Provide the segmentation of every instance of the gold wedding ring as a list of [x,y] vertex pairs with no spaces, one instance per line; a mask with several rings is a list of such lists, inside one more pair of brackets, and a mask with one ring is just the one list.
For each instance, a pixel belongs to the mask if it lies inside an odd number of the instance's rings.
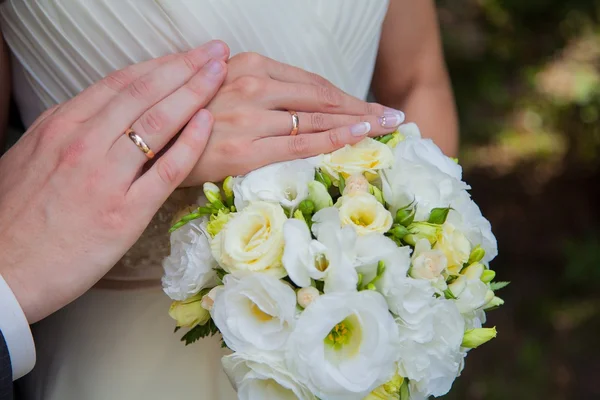
[[292,129],[290,133],[290,136],[298,135],[297,134],[299,130],[299,118],[297,112],[293,111],[289,111],[292,117]]
[[128,129],[123,133],[128,136],[139,149],[145,154],[148,159],[150,159],[154,158],[155,154],[149,147],[142,138],[133,131],[133,129]]

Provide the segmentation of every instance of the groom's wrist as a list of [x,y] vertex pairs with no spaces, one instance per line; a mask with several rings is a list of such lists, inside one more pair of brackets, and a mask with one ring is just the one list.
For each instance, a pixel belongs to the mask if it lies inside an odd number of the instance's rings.
[[2,276],[0,274],[0,328],[7,346],[11,361],[12,367],[13,379],[15,380],[29,373],[34,367],[36,359],[36,354],[32,334],[26,317],[16,297]]

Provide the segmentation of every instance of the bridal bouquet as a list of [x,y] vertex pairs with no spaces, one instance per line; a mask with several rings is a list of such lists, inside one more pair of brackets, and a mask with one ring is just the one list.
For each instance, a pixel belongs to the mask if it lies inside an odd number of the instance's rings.
[[416,124],[405,124],[394,133],[378,139],[367,138],[357,144],[314,158],[270,165],[240,177],[226,179],[220,187],[211,183],[204,185],[205,204],[182,217],[172,228],[170,256],[164,260],[163,290],[174,300],[169,312],[179,327],[189,329],[183,339],[187,344],[220,332],[224,345],[233,352],[221,359],[224,368],[241,399],[372,399],[422,399],[446,394],[461,372],[467,352],[497,336],[495,328],[483,328],[485,312],[504,303],[494,292],[508,283],[494,282],[495,274],[488,266],[498,250],[490,225],[468,194],[469,186],[462,181],[462,170],[455,160],[446,157],[432,141],[422,138]]

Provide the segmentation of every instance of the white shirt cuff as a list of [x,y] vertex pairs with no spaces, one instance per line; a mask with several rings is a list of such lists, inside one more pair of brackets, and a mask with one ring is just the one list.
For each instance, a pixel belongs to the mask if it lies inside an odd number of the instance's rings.
[[13,381],[29,373],[34,367],[36,360],[35,346],[29,325],[24,313],[12,291],[0,274],[0,330],[3,335],[8,348],[12,366]]

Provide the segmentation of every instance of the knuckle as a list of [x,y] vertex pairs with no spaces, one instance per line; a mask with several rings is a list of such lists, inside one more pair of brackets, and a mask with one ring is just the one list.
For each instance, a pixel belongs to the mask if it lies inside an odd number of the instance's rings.
[[307,139],[303,136],[295,136],[290,138],[289,142],[289,150],[288,148],[290,154],[295,157],[299,157],[303,156],[308,153],[309,149],[309,143]]
[[225,141],[218,146],[219,147],[218,152],[223,155],[225,159],[234,159],[243,156],[245,151],[245,145],[237,141],[232,140]]
[[384,114],[384,110],[383,106],[380,105],[375,103],[367,103],[369,102],[365,103],[365,114],[370,115],[377,115],[379,116]]
[[158,133],[162,130],[165,125],[165,121],[166,117],[162,112],[157,109],[146,111],[140,119],[140,123],[144,132],[152,134],[153,133]]
[[130,82],[130,78],[129,74],[126,69],[122,70],[115,71],[110,74],[104,79],[102,81],[105,86],[113,91],[118,92],[122,90],[127,87]]
[[342,140],[342,136],[339,130],[331,130],[328,135],[328,140],[332,147],[336,149],[342,146],[343,142]]
[[128,87],[129,94],[136,99],[143,99],[149,96],[151,92],[151,85],[148,79],[144,77],[136,80],[131,83]]
[[122,205],[123,201],[121,200],[109,200],[109,203],[106,207],[100,214],[98,220],[101,229],[108,231],[120,231],[126,227],[127,223],[127,215]]
[[82,139],[76,139],[60,150],[59,153],[58,164],[63,166],[72,167],[79,164],[82,157],[86,150],[86,142]]
[[197,62],[191,55],[187,53],[183,55],[182,56],[182,61],[185,66],[189,71],[190,72],[194,73],[200,69],[200,65]]
[[[62,133],[64,133],[69,123],[63,116],[59,115],[55,115],[45,120],[40,124],[39,133],[40,141],[48,143],[55,142],[57,138],[59,138]],[[43,114],[42,116],[39,118],[43,118]]]
[[255,52],[246,52],[239,55],[238,54],[239,59],[248,67],[253,68],[257,68],[262,67],[265,61],[265,57]]
[[166,158],[162,157],[156,162],[157,173],[162,182],[169,186],[171,186],[178,183],[181,172],[173,162]]
[[325,109],[330,110],[334,110],[340,107],[342,100],[342,96],[340,92],[336,90],[329,87],[319,87],[318,92],[318,96],[321,102]]
[[261,79],[253,76],[244,76],[237,78],[235,82],[236,88],[243,96],[248,97],[252,97],[258,95],[261,90],[263,83]]
[[328,125],[327,121],[328,117],[321,113],[315,113],[311,114],[311,121],[310,121],[312,129],[315,131],[322,131],[326,130]]

